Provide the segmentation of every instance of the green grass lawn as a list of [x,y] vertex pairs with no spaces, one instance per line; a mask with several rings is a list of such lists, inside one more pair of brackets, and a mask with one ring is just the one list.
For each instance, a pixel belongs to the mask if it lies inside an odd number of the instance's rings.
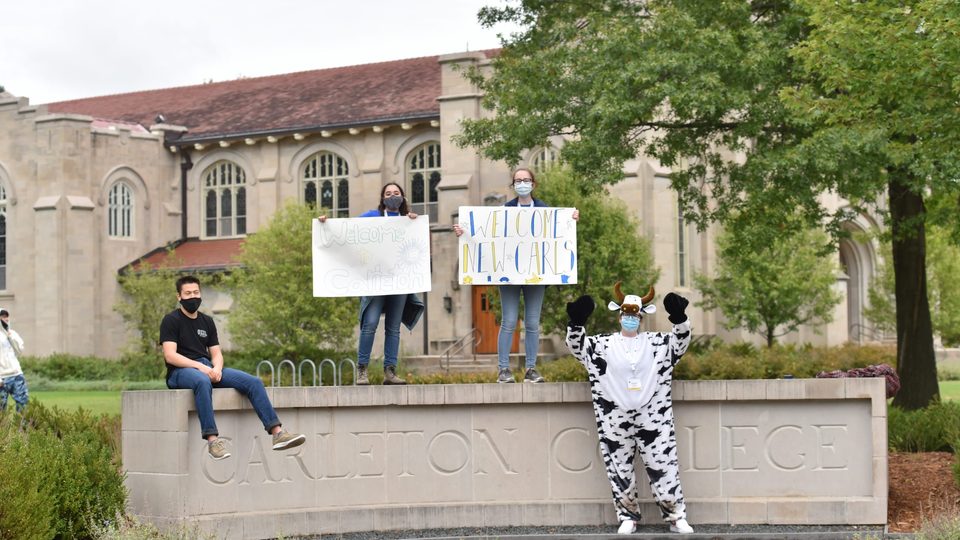
[[121,413],[121,391],[29,391],[30,400],[40,402],[46,407],[51,408],[55,406],[65,410],[74,410],[82,407],[96,415],[103,414],[116,415]]
[[943,401],[954,400],[960,400],[960,380],[955,380],[953,381],[940,381],[939,386],[941,394],[941,398]]

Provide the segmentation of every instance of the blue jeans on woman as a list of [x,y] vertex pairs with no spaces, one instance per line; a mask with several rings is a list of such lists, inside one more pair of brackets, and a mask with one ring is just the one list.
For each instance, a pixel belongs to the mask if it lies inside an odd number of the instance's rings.
[[[248,398],[268,434],[274,427],[282,425],[268,397],[263,383],[259,378],[242,371],[230,368],[223,368],[221,381],[213,383],[207,375],[195,368],[173,368],[168,375],[166,382],[169,389],[188,389],[194,392],[196,407],[201,427],[201,435],[205,440],[209,436],[218,436],[219,434],[214,418],[212,395],[212,388],[233,388]],[[198,361],[212,368],[212,364],[208,358],[199,358]]]
[[502,317],[500,329],[498,336],[498,359],[499,369],[509,369],[509,355],[513,340],[513,334],[517,325],[521,292],[524,298],[525,307],[524,314],[526,369],[535,367],[539,345],[539,327],[540,317],[545,291],[545,285],[504,285],[499,287],[502,310]]
[[384,367],[397,366],[400,337],[400,328],[404,306],[407,299],[408,294],[400,294],[369,297],[369,304],[361,315],[361,325],[358,349],[358,365],[365,366],[369,365],[370,356],[381,314],[385,316]]

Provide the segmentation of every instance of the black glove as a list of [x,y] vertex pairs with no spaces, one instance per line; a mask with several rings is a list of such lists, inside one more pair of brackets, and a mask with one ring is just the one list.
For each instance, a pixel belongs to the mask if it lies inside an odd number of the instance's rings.
[[686,321],[687,317],[685,313],[685,309],[689,303],[687,299],[672,292],[670,292],[665,297],[663,301],[663,305],[669,316],[668,318],[672,324],[679,324]]
[[573,302],[566,304],[566,308],[569,318],[569,326],[584,326],[586,321],[595,309],[595,303],[591,296],[587,295],[583,295]]

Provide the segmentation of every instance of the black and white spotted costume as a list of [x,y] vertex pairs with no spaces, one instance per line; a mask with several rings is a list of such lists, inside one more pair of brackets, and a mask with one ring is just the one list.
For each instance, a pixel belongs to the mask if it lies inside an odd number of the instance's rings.
[[[670,522],[687,518],[680,481],[671,392],[672,375],[674,368],[691,343],[691,325],[682,311],[687,302],[683,298],[681,308],[682,321],[673,325],[672,332],[642,332],[630,339],[619,333],[588,336],[583,325],[594,305],[591,298],[589,310],[580,322],[572,311],[566,342],[573,354],[586,368],[588,372],[601,449],[619,520],[640,521],[639,495],[634,461],[638,451],[645,467],[653,495],[664,520]],[[628,380],[638,389],[628,389]],[[671,315],[671,321],[681,320]]]

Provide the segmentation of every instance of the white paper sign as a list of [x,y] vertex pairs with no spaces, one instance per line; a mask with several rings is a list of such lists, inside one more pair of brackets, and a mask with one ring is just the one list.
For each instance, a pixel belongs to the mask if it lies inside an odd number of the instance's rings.
[[574,208],[466,207],[459,207],[459,224],[464,231],[459,240],[458,252],[459,256],[458,269],[460,283],[477,285],[528,284],[577,284],[577,255],[576,222],[572,219]]
[[383,217],[327,219],[325,224],[313,219],[312,238],[314,297],[376,296],[431,291],[429,220],[426,215],[415,219],[404,217]]

